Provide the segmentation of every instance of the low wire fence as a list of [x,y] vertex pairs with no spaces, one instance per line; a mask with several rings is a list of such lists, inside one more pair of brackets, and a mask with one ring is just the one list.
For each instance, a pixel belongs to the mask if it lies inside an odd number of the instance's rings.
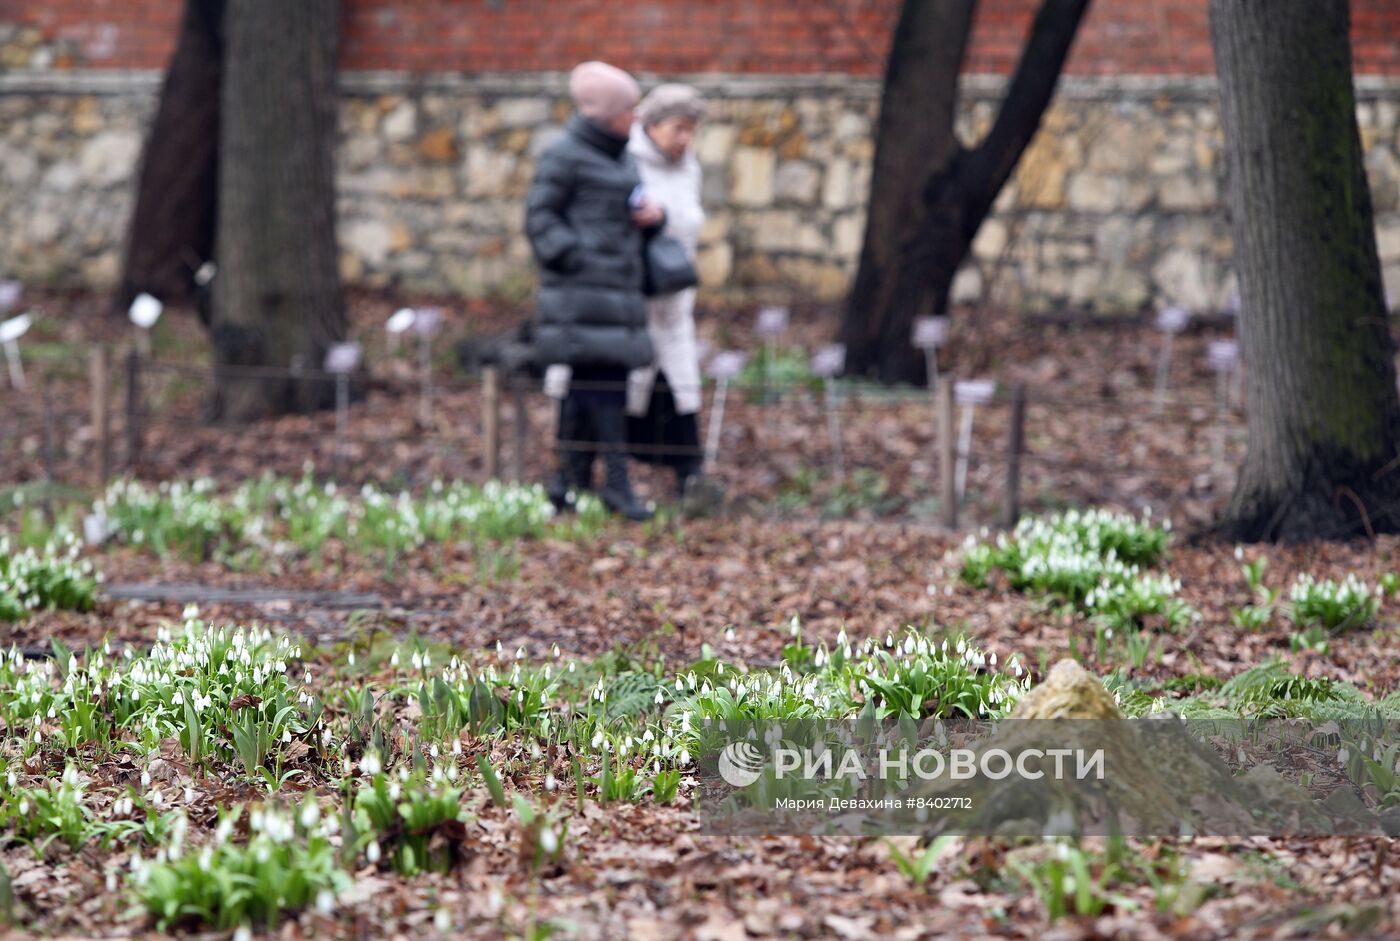
[[[467,378],[242,366],[211,366],[149,358],[134,350],[115,362],[106,347],[97,346],[88,360],[88,408],[59,408],[44,385],[14,394],[29,401],[12,410],[6,447],[34,462],[30,476],[57,483],[103,484],[115,474],[149,471],[161,457],[161,447],[196,444],[200,435],[267,443],[271,436],[291,434],[306,444],[306,460],[341,474],[355,462],[388,466],[393,450],[410,441],[451,457],[442,463],[461,478],[526,480],[561,449],[596,448],[594,441],[555,441],[552,404],[541,379],[487,367]],[[1022,512],[1025,477],[1039,468],[1048,473],[1159,480],[1169,490],[1193,471],[1181,460],[1151,462],[1129,454],[1121,461],[1077,455],[1072,435],[1039,435],[1037,430],[1059,421],[1096,430],[1118,420],[1130,427],[1179,423],[1211,431],[1211,473],[1226,486],[1233,475],[1225,436],[1238,422],[1238,404],[1223,384],[1217,396],[1067,397],[1022,383],[994,386],[942,377],[933,389],[879,387],[841,378],[788,381],[705,377],[700,443],[694,447],[649,443],[628,446],[633,455],[687,455],[719,473],[794,449],[817,454],[826,474],[840,482],[860,466],[878,470],[895,444],[921,478],[919,488],[930,496],[942,524],[955,528],[970,494],[970,468],[985,470],[979,502],[989,521],[1012,526]],[[325,383],[335,387],[335,410],[306,413],[304,425],[212,425],[185,401],[163,405],[153,401],[152,388],[182,382],[209,384],[232,379]],[[414,418],[374,412],[375,396],[400,404],[406,396],[418,398]],[[884,416],[897,411],[903,423],[882,431]],[[626,384],[588,383],[589,387],[626,393]],[[910,443],[889,440],[897,433],[915,439],[917,455],[910,457]],[[81,465],[80,479],[64,479],[74,461]],[[999,477],[1000,493],[987,492]]]

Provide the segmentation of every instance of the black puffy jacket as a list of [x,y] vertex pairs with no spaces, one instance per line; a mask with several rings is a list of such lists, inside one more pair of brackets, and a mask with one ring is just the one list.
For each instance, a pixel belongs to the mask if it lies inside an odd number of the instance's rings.
[[643,292],[643,241],[646,236],[632,220],[629,196],[641,182],[625,137],[619,137],[577,114],[568,121],[565,134],[542,155],[526,201],[526,233],[542,270],[537,308],[536,353],[538,363],[633,368],[648,365],[653,359]]

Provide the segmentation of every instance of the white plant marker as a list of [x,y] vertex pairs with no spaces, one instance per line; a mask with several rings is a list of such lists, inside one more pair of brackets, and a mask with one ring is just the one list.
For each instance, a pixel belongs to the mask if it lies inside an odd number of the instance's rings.
[[420,412],[420,421],[425,427],[431,423],[432,411],[432,338],[440,331],[444,316],[440,308],[416,308],[412,329],[419,338],[419,353],[421,381]]
[[707,370],[710,376],[717,381],[707,431],[704,462],[703,466],[706,473],[712,472],[720,443],[725,403],[729,381],[740,373],[747,359],[747,355],[741,351],[730,351],[718,352],[711,360]]
[[1174,336],[1184,330],[1189,323],[1191,315],[1184,307],[1173,305],[1161,309],[1157,314],[1155,320],[1155,328],[1164,334],[1158,360],[1154,397],[1154,411],[1159,412],[1163,409],[1168,382],[1173,349]]
[[412,327],[415,319],[415,311],[411,308],[401,308],[391,315],[386,322],[386,329],[388,336],[390,353],[397,353],[400,345],[401,336]]
[[811,370],[813,375],[822,378],[828,426],[828,432],[832,450],[835,476],[838,481],[845,478],[844,458],[837,400],[838,390],[834,379],[845,371],[846,345],[838,343],[823,346],[811,357]]
[[27,332],[33,321],[32,312],[27,312],[0,322],[0,346],[3,346],[7,363],[10,383],[13,388],[22,389],[27,386],[23,370],[18,343],[19,338]]
[[772,387],[772,369],[777,350],[777,340],[787,329],[790,319],[789,308],[781,306],[770,306],[758,309],[756,318],[755,331],[763,340],[765,349],[764,370],[764,378],[765,403],[770,398]]
[[949,326],[949,318],[945,316],[928,316],[915,318],[910,344],[924,352],[929,390],[931,395],[935,392],[938,379],[937,349],[946,343]]
[[349,398],[349,377],[359,366],[361,359],[361,346],[354,342],[343,342],[330,345],[326,353],[324,365],[325,371],[335,375],[336,410],[334,460],[337,465],[341,462],[346,428]]
[[7,313],[16,305],[22,292],[22,283],[16,280],[0,280],[0,314]]
[[129,318],[138,329],[138,346],[143,356],[150,356],[151,352],[150,332],[159,320],[163,312],[163,303],[152,295],[142,292],[133,300],[128,312]]
[[977,405],[991,402],[995,394],[996,384],[994,380],[967,380],[956,382],[954,386],[954,401],[963,406],[959,439],[957,461],[955,467],[955,484],[957,497],[960,501],[965,491],[966,478],[971,447],[975,408]]
[[211,260],[206,260],[194,271],[193,280],[197,286],[203,288],[208,286],[213,280],[217,273],[217,264]]

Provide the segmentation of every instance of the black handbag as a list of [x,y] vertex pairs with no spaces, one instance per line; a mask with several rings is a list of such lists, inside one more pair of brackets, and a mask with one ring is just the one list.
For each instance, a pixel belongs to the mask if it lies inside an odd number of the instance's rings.
[[645,275],[644,284],[644,294],[649,297],[672,294],[699,285],[699,276],[682,243],[673,237],[662,234],[656,234],[647,239],[643,250]]

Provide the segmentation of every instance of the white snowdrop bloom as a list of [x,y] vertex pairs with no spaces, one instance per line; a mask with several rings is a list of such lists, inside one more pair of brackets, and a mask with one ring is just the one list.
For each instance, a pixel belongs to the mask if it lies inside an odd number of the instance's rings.
[[377,840],[372,840],[366,850],[366,857],[371,864],[377,864],[381,857],[381,849]]
[[552,827],[544,827],[540,833],[539,840],[541,849],[547,854],[552,856],[559,849],[559,843],[558,836]]
[[356,657],[355,652],[351,650],[348,655],[347,660],[349,666],[354,666],[356,662]]
[[360,769],[365,775],[372,776],[378,775],[382,772],[383,768],[382,762],[377,752],[369,751],[363,756],[359,764]]
[[241,925],[236,930],[232,937],[232,941],[252,941],[252,934],[250,928],[246,925]]
[[308,830],[316,824],[320,817],[320,809],[316,802],[308,800],[301,810],[299,816],[299,821],[302,827]]
[[317,911],[324,915],[329,915],[334,911],[335,905],[335,894],[329,889],[321,889],[317,894],[315,904]]
[[396,668],[399,664],[399,654],[397,650],[395,650],[390,659],[390,665]]
[[434,919],[434,925],[437,931],[444,934],[448,933],[452,927],[452,920],[450,912],[445,908],[440,908],[435,912]]

